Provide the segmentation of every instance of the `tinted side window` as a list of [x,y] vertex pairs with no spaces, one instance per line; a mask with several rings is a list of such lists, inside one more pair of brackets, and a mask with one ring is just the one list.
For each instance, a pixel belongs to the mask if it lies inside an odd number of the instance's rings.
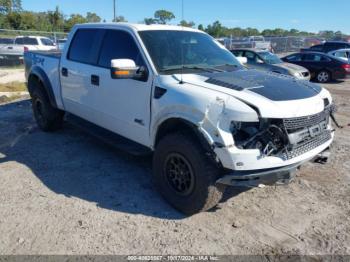
[[18,38],[15,40],[15,44],[22,45],[23,43],[23,38]]
[[96,64],[98,53],[100,43],[103,36],[104,30],[98,29],[79,29],[75,34],[73,39],[71,43],[68,55],[68,59],[78,62],[90,64]]
[[296,55],[291,55],[287,57],[287,60],[289,61],[298,62],[296,61],[301,61],[301,55],[299,54],[294,54]]
[[309,49],[316,51],[322,51],[323,49],[323,45],[316,45],[314,46],[313,46]]
[[245,54],[246,59],[247,57],[247,62],[250,63],[256,63],[256,54],[252,53],[254,52],[246,51]]
[[131,59],[135,62],[138,67],[144,65],[141,56],[139,49],[131,35],[127,32],[115,30],[107,30],[104,38],[100,53],[98,64],[103,67],[109,68],[111,65],[111,59]]
[[42,38],[40,39],[43,45],[48,46],[54,46],[54,44],[50,39],[44,38]]
[[32,45],[37,45],[39,44],[37,39],[35,38],[23,38],[23,44]]
[[21,38],[17,38],[15,41],[15,44],[24,45],[38,45],[38,42],[36,38],[22,37]]
[[328,62],[332,60],[328,57],[324,56],[323,56],[321,57],[321,61]]
[[236,50],[232,50],[234,51],[230,51],[237,57],[242,57],[243,55],[243,51]]
[[303,58],[303,61],[316,62],[317,62],[321,61],[322,57],[321,55],[317,54],[305,54]]

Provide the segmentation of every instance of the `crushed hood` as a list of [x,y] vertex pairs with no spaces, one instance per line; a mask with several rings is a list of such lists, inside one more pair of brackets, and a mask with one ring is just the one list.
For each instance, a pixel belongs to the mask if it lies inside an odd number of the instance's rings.
[[256,70],[241,70],[233,72],[227,72],[212,74],[205,82],[232,89],[243,92],[248,90],[274,101],[284,101],[302,99],[313,97],[321,92],[321,88],[318,86],[306,81],[297,81],[290,77],[278,74],[261,72]]
[[[323,99],[327,97],[331,102],[330,93],[317,85],[306,81],[300,81],[288,76],[272,73],[268,73],[255,70],[239,70],[232,72],[207,73],[195,74],[184,74],[182,77],[183,81],[189,84],[213,89],[232,96],[258,109],[261,117],[280,118],[287,118],[305,116],[315,114],[324,110],[324,103]],[[175,78],[180,79],[181,75],[175,75]]]

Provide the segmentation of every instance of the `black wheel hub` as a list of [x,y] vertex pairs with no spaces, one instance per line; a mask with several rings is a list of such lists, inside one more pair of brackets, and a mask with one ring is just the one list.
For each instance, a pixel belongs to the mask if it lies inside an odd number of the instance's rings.
[[181,195],[188,195],[192,193],[194,186],[194,176],[192,168],[189,162],[181,155],[177,153],[170,153],[166,159],[165,164],[165,171],[166,179],[171,188],[177,193]]

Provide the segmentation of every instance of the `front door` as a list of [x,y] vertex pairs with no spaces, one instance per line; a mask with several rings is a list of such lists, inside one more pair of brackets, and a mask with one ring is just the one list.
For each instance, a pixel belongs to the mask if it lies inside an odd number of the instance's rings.
[[133,35],[127,31],[111,29],[107,29],[101,47],[99,56],[96,67],[94,67],[93,73],[99,80],[98,86],[93,87],[99,91],[95,98],[94,109],[98,115],[98,121],[100,125],[123,136],[145,145],[149,145],[149,130],[151,114],[150,107],[152,84],[152,79],[151,74],[144,80],[126,79],[112,79],[110,68],[112,59],[130,59],[134,61],[137,66],[144,67],[149,72],[143,55]]

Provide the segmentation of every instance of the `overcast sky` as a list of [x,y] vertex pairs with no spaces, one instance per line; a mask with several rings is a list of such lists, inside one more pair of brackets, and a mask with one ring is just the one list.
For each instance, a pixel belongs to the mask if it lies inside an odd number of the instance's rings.
[[[195,21],[196,25],[201,24],[206,25],[220,19],[221,23],[228,27],[252,27],[262,29],[279,27],[285,29],[295,28],[312,32],[317,32],[321,30],[339,30],[350,35],[350,0],[238,0],[184,0],[184,16],[185,20]],[[22,0],[22,5],[25,10],[38,11],[54,10],[57,5],[65,14],[78,13],[85,15],[88,12],[94,12],[107,21],[111,21],[113,16],[113,0]],[[175,14],[176,18],[172,23],[176,23],[181,20],[181,0],[116,0],[117,4],[117,15],[123,15],[130,22],[140,22],[146,17],[152,17],[155,11],[159,9],[165,9],[171,11]]]

